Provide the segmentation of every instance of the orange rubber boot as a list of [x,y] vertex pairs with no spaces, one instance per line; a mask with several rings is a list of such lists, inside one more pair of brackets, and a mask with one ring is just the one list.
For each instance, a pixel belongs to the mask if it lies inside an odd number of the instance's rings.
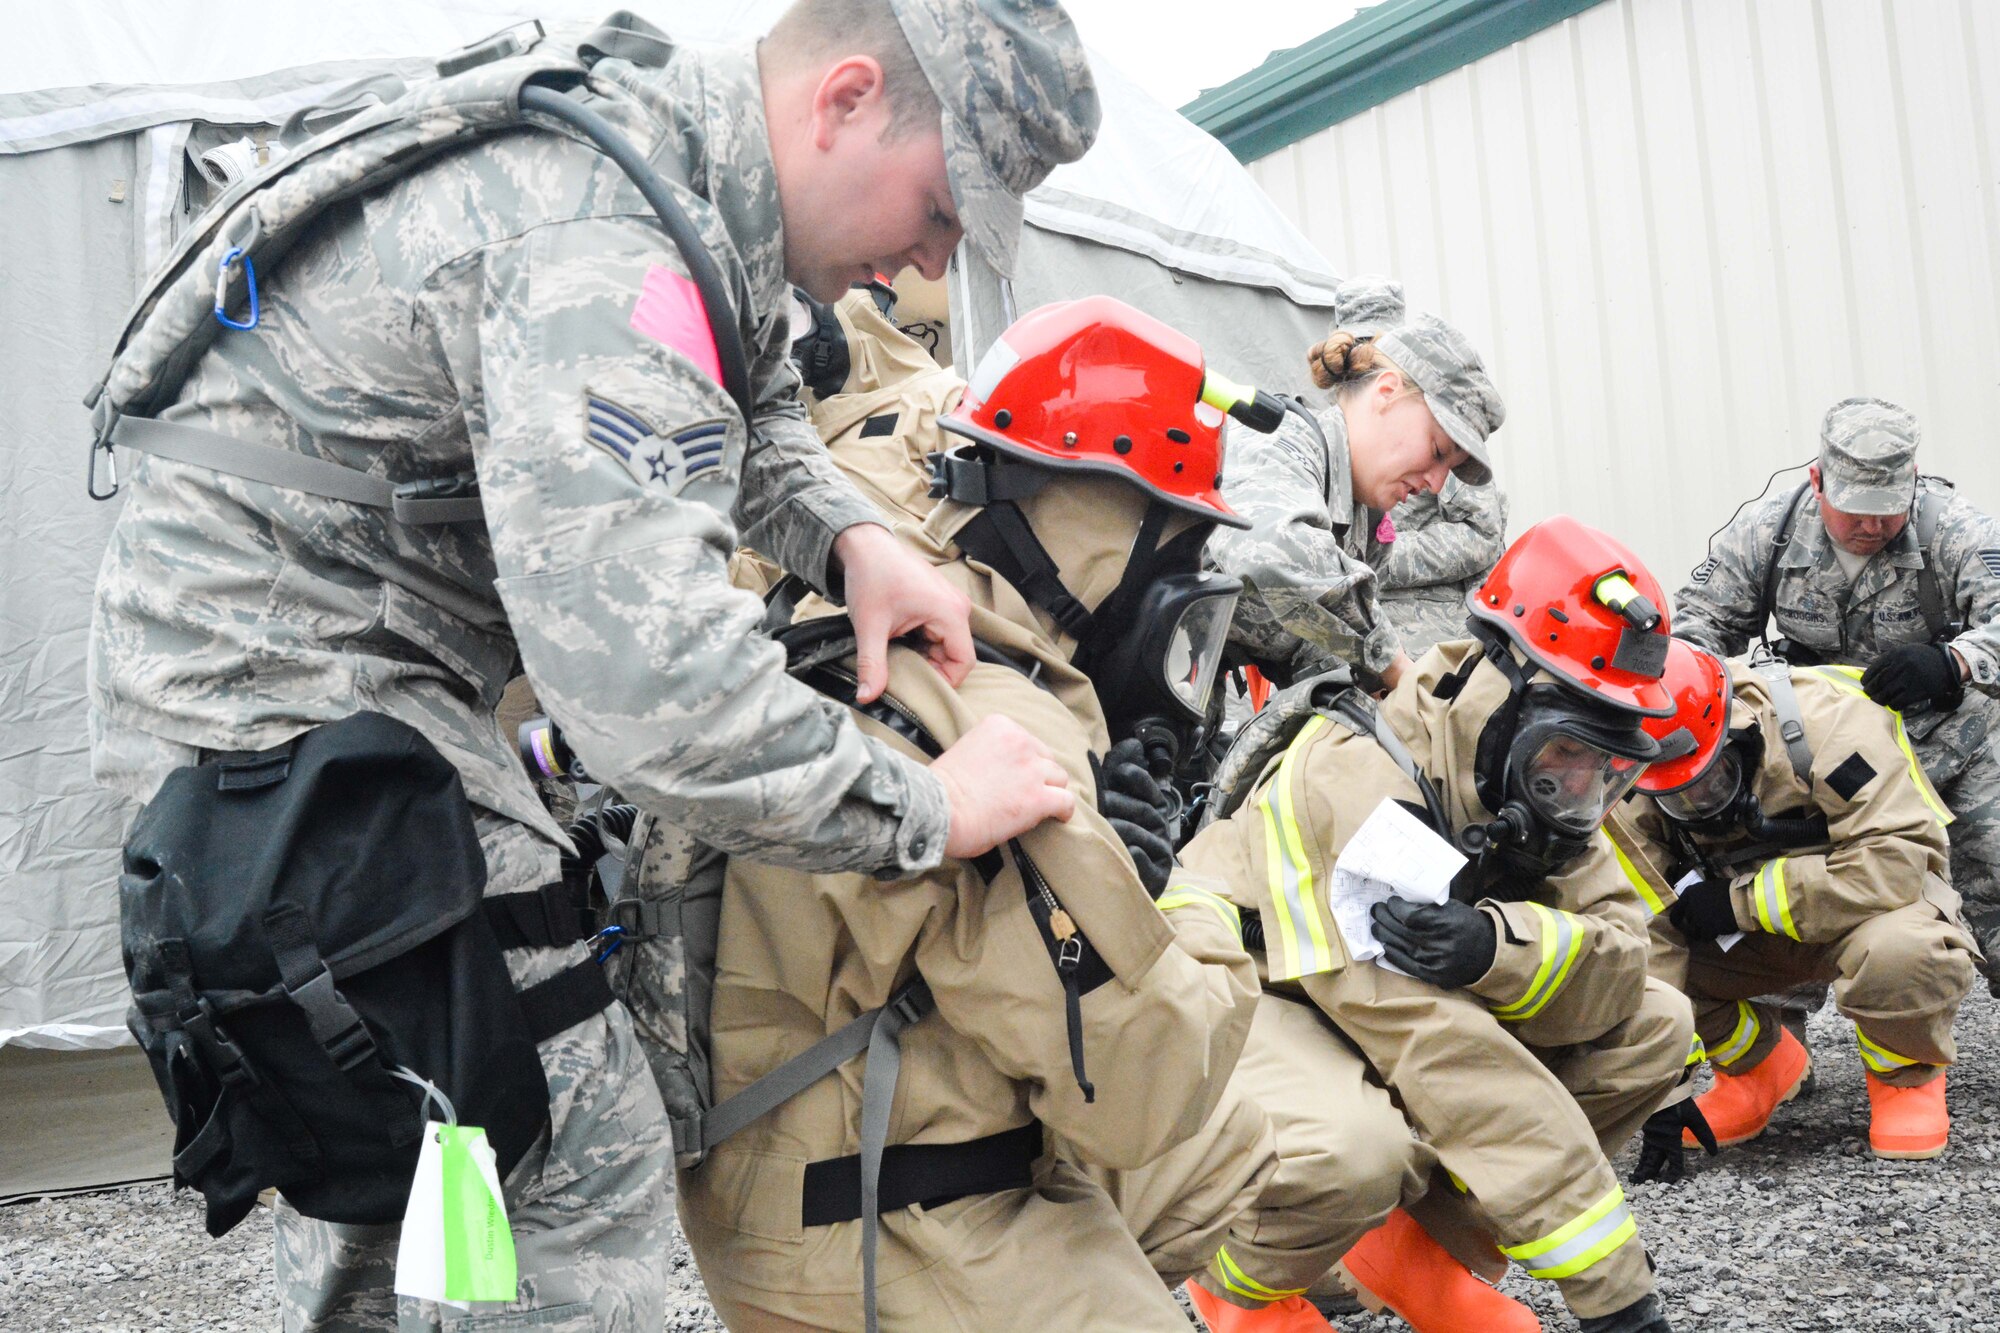
[[[1778,1043],[1767,1057],[1743,1075],[1733,1075],[1717,1069],[1713,1088],[1696,1099],[1696,1104],[1722,1147],[1751,1140],[1764,1132],[1776,1108],[1796,1096],[1810,1071],[1810,1058],[1803,1044],[1782,1026]],[[1684,1131],[1683,1143],[1689,1146],[1699,1146],[1691,1131]]]
[[1355,1282],[1383,1302],[1419,1333],[1539,1333],[1543,1325],[1529,1308],[1477,1278],[1446,1251],[1407,1212],[1397,1208],[1384,1224],[1365,1235],[1351,1247],[1341,1262]]
[[1934,1079],[1918,1087],[1901,1087],[1885,1084],[1871,1071],[1865,1075],[1871,1110],[1870,1149],[1876,1158],[1921,1160],[1939,1157],[1947,1146],[1951,1121],[1946,1108],[1946,1076],[1942,1072]]
[[1183,1285],[1195,1308],[1211,1333],[1338,1333],[1322,1314],[1302,1296],[1290,1296],[1254,1311],[1230,1304],[1206,1290],[1201,1284],[1190,1280]]

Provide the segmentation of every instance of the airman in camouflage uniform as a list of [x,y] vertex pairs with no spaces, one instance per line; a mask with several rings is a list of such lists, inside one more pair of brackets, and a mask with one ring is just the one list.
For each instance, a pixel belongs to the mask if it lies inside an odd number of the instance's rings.
[[[727,584],[725,562],[740,536],[819,588],[837,587],[843,538],[858,529],[893,545],[876,511],[831,465],[797,402],[787,354],[787,268],[820,239],[786,235],[803,190],[781,187],[780,144],[799,150],[800,126],[767,121],[774,75],[770,50],[687,51],[646,30],[592,69],[582,95],[669,177],[724,274],[751,366],[752,422],[645,306],[685,284],[685,266],[624,174],[594,148],[547,131],[490,137],[326,212],[262,283],[262,324],[217,339],[163,417],[264,446],[319,457],[399,483],[477,473],[485,525],[403,527],[385,513],[149,455],[138,461],[100,576],[91,652],[93,762],[100,780],[141,802],[204,749],[265,748],[364,708],[409,722],[454,762],[478,811],[493,895],[554,881],[564,834],[541,807],[493,713],[517,661],[594,775],[722,848],[802,869],[907,876],[936,866],[958,824],[944,784],[784,672],[781,652],[757,636],[759,602]],[[659,1267],[671,1150],[658,1094],[624,1008],[616,1005],[542,1044],[554,1129],[506,1182],[522,1277],[516,1305],[540,1330],[658,1330],[663,1316]],[[1054,0],[887,0],[893,19],[943,104],[942,139],[928,138],[937,183],[899,234],[801,279],[842,285],[862,266],[941,268],[961,229],[999,265],[1011,259],[1022,192],[1091,143],[1099,112],[1080,43]],[[432,1328],[446,1312],[390,1292],[397,1229],[337,1226],[304,1218],[280,1202],[277,1228],[282,1314],[287,1329]],[[518,986],[589,956],[585,943],[507,955]],[[845,24],[863,4],[809,0]],[[858,618],[863,566],[844,561]],[[915,616],[936,632],[951,612]]]
[[[1216,533],[1207,547],[1212,566],[1245,582],[1231,632],[1232,644],[1282,683],[1325,670],[1341,660],[1387,681],[1409,661],[1396,627],[1381,609],[1378,572],[1366,561],[1380,511],[1370,512],[1370,499],[1387,508],[1411,494],[1443,486],[1446,469],[1427,469],[1420,486],[1405,480],[1403,496],[1356,496],[1348,414],[1337,397],[1331,405],[1289,413],[1279,430],[1267,439],[1248,436],[1232,424],[1224,498],[1253,527]],[[1405,315],[1399,285],[1382,278],[1357,278],[1343,284],[1336,296],[1336,328],[1372,342],[1417,390],[1459,461],[1449,470],[1468,483],[1485,484],[1492,476],[1487,438],[1504,420],[1504,405],[1476,352],[1456,329],[1429,314]]]
[[[1949,829],[1952,882],[1964,899],[1966,920],[1987,960],[1981,965],[1990,986],[2000,995],[2000,760],[1992,746],[2000,709],[2000,523],[1955,494],[1948,482],[1916,474],[1918,427],[1910,413],[1883,400],[1859,398],[1837,403],[1824,420],[1820,458],[1812,473],[1816,497],[1785,495],[1751,508],[1723,529],[1676,598],[1675,633],[1722,655],[1740,654],[1765,630],[1767,609],[1795,664],[1840,663],[1870,668],[1863,682],[1876,701],[1900,709],[1922,767],[1956,818]],[[1935,649],[1920,598],[1921,572],[1926,566],[1935,571],[1946,617],[1961,627],[1946,650]],[[1915,516],[1925,496],[1936,509],[1935,534],[1921,550]],[[1768,609],[1765,591],[1779,529],[1795,506],[1796,517],[1776,565]]]
[[1505,548],[1506,500],[1496,481],[1473,486],[1452,476],[1438,493],[1418,492],[1395,507],[1374,529],[1363,558],[1377,572],[1380,609],[1397,631],[1407,653],[1416,658],[1436,644],[1467,637],[1465,594],[1479,585]]

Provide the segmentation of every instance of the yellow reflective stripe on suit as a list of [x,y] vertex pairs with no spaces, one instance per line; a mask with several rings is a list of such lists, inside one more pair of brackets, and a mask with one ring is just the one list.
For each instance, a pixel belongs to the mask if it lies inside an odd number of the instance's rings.
[[1562,987],[1581,950],[1584,932],[1578,918],[1567,912],[1550,909],[1538,903],[1527,904],[1541,919],[1542,960],[1525,993],[1515,1003],[1492,1010],[1501,1021],[1523,1021],[1539,1013]]
[[1879,1074],[1887,1074],[1916,1065],[1919,1061],[1896,1053],[1870,1040],[1857,1025],[1856,1036],[1862,1060],[1870,1069]]
[[1737,1001],[1738,1021],[1728,1040],[1718,1049],[1710,1053],[1711,1061],[1720,1066],[1726,1066],[1742,1057],[1756,1043],[1762,1028],[1753,1008],[1746,1001]]
[[1690,1067],[1700,1064],[1707,1058],[1706,1048],[1698,1033],[1692,1037],[1690,1051],[1685,1062],[1685,1066]]
[[1317,714],[1309,720],[1290,745],[1275,777],[1259,803],[1265,830],[1268,887],[1281,950],[1270,973],[1273,980],[1289,980],[1334,969],[1338,960],[1325,931],[1314,895],[1316,888],[1290,794],[1296,761],[1301,749],[1325,724],[1327,719]]
[[[1942,825],[1950,825],[1956,817],[1944,806],[1914,753],[1900,711],[1884,707],[1892,719],[1895,740],[1905,759],[1922,798]],[[1816,673],[1842,689],[1866,697],[1866,692],[1858,683],[1863,672],[1858,668],[1834,665],[1812,668]]]
[[1521,1246],[1502,1247],[1507,1256],[1521,1263],[1530,1276],[1540,1279],[1559,1279],[1570,1277],[1599,1262],[1636,1235],[1636,1224],[1624,1198],[1622,1187],[1615,1186],[1611,1192],[1566,1225],[1540,1239]]
[[1666,910],[1663,901],[1659,898],[1616,840],[1607,834],[1603,835],[1615,854],[1618,864],[1637,895],[1654,915],[1659,915]]
[[1248,1277],[1229,1253],[1225,1244],[1216,1254],[1216,1268],[1227,1289],[1234,1294],[1251,1300],[1276,1301],[1303,1294],[1309,1288],[1281,1289],[1268,1287]]
[[1753,879],[1753,895],[1757,916],[1762,929],[1768,933],[1781,933],[1797,941],[1800,936],[1792,915],[1783,867],[1787,858],[1779,857],[1762,866]]
[[1184,907],[1207,907],[1218,915],[1240,943],[1242,936],[1240,912],[1236,905],[1214,893],[1196,886],[1183,884],[1169,887],[1157,901],[1157,907],[1163,912]]

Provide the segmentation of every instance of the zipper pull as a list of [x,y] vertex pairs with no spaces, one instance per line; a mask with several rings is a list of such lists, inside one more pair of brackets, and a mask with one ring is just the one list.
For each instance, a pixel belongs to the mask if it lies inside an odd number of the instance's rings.
[[[1077,928],[1073,920],[1063,907],[1057,906],[1050,911],[1049,926],[1052,935],[1058,943],[1067,946],[1078,934]],[[1064,952],[1069,952],[1066,946]]]

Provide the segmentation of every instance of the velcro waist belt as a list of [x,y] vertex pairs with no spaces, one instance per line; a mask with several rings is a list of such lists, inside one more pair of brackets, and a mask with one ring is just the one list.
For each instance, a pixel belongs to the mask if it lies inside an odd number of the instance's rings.
[[[890,1145],[883,1151],[878,1210],[884,1214],[914,1205],[936,1207],[961,1198],[1032,1186],[1034,1162],[1043,1154],[1043,1134],[1040,1122],[1031,1123],[968,1142]],[[813,1227],[855,1220],[861,1217],[861,1160],[858,1154],[810,1163],[805,1168],[802,1202],[802,1225]]]

